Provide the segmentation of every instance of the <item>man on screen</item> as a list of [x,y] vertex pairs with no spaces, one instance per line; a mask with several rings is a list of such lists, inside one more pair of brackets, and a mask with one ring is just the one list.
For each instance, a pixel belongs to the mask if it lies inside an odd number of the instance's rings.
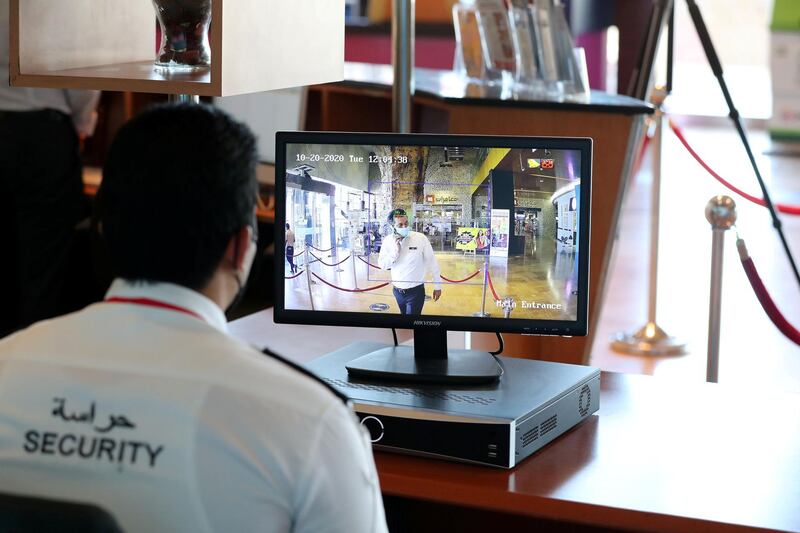
[[395,209],[389,213],[389,221],[392,227],[392,233],[383,240],[379,256],[379,266],[384,269],[391,269],[393,293],[402,315],[421,315],[425,299],[424,281],[427,273],[431,273],[434,283],[433,300],[437,302],[441,295],[441,284],[440,269],[431,245],[426,236],[421,233],[410,230],[408,217],[404,209]]
[[286,247],[285,252],[286,258],[290,266],[292,275],[293,274],[297,273],[297,267],[294,262],[294,254],[295,236],[294,232],[290,228],[290,224],[286,222],[285,226],[286,230]]

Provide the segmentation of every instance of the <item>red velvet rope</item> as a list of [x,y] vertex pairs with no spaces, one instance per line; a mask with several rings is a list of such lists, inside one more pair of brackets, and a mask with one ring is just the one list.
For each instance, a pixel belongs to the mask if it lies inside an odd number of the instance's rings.
[[800,345],[800,332],[788,322],[776,305],[768,292],[759,275],[751,257],[742,258],[742,265],[754,291],[767,315],[776,327],[790,340],[796,344]]
[[327,285],[335,289],[347,292],[358,293],[370,291],[378,289],[389,285],[389,282],[363,289],[348,289],[337,286],[327,281],[319,276],[315,273],[312,273],[312,275]]
[[[703,168],[723,185],[735,193],[752,202],[762,206],[766,205],[765,201],[762,199],[747,193],[739,189],[716,173],[698,154],[689,144],[680,128],[675,122],[670,119],[669,124],[676,136],[686,149]],[[782,213],[794,215],[800,215],[800,206],[797,206],[785,204],[775,203],[775,208]]]
[[319,252],[323,253],[328,252],[333,250],[333,247],[332,247],[328,249],[320,249],[311,245],[309,245],[309,247]]
[[290,280],[296,278],[305,272],[302,270],[296,274],[291,276],[285,277],[286,280]]
[[646,152],[652,140],[647,131],[645,133],[643,142],[640,151],[634,164],[633,171],[633,175],[636,175],[641,169],[642,163]]
[[324,261],[320,258],[310,252],[310,255],[316,259],[314,260],[321,262],[323,265],[331,267],[337,266],[343,263],[348,260],[350,256],[349,255],[342,260],[336,263],[328,263]]
[[488,272],[487,275],[489,287],[492,293],[493,297],[495,301],[499,301],[502,300],[497,294],[493,285],[492,278],[490,272]]

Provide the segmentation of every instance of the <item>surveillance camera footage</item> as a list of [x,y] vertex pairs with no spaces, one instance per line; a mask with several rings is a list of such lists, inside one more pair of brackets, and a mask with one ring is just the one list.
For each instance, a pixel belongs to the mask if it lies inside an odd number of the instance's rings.
[[575,321],[577,317],[581,151],[574,150],[431,146],[379,146],[320,144],[286,144],[286,151],[284,244],[285,309],[291,310]]

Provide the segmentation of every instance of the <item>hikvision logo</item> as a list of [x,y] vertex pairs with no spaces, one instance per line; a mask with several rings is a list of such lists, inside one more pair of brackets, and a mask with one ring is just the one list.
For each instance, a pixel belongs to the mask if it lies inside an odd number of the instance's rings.
[[415,320],[413,324],[413,325],[418,326],[440,326],[442,322],[438,321],[419,320]]

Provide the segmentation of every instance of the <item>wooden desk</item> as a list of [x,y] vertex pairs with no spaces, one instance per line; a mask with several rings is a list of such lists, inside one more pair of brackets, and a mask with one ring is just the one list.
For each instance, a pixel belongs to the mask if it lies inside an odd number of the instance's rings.
[[[257,168],[257,177],[261,194],[260,195],[260,203],[257,211],[258,221],[268,223],[274,223],[275,217],[275,172],[274,165],[260,164]],[[83,171],[84,194],[93,198],[96,194],[102,180],[102,169],[97,167],[87,166]]]
[[[514,469],[507,471],[378,452],[375,456],[388,513],[396,531],[529,531],[535,526],[544,531],[591,531],[620,529],[670,532],[800,530],[800,395],[771,395],[704,383],[690,385],[644,376],[607,373],[602,374],[600,409],[596,415],[552,443]],[[266,345],[302,362],[356,340],[391,340],[388,330],[275,325],[269,309],[231,323],[231,333],[252,343]]]
[[[589,330],[593,332],[602,304],[606,273],[611,254],[622,197],[632,164],[642,140],[644,117],[654,110],[648,104],[628,97],[595,92],[585,101],[560,102],[539,100],[526,95],[464,84],[453,72],[418,68],[415,72],[416,93],[413,100],[412,127],[415,132],[438,133],[592,137],[594,141],[592,220],[590,255]],[[344,82],[314,86],[309,89],[306,128],[310,130],[341,131],[391,131],[391,97],[392,69],[388,66],[346,62]],[[508,335],[505,350],[514,355],[576,363],[587,363],[592,337],[577,337],[569,340]],[[475,334],[474,344],[492,350],[496,339],[493,334]]]

